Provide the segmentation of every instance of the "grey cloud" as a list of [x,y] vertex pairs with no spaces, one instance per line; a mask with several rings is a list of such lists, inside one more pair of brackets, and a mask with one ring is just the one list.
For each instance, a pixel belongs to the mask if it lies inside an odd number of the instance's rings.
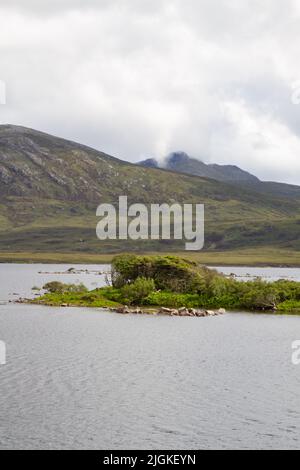
[[119,10],[125,9],[133,11],[140,14],[149,14],[157,12],[163,8],[162,2],[158,0],[113,0],[50,0],[25,0],[1,0],[1,7],[35,15],[39,15],[43,14],[47,15],[52,14],[59,15],[66,12],[71,12],[75,10],[84,11],[91,10],[100,10],[108,8]]
[[216,162],[237,164],[265,179],[282,180],[300,184],[300,134],[300,107],[292,103],[292,83],[300,79],[298,55],[300,9],[296,1],[199,0],[135,0],[97,1],[55,0],[51,2],[29,1],[13,0],[2,0],[0,8],[1,19],[0,44],[1,67],[0,78],[7,83],[7,105],[0,108],[0,121],[29,126],[85,143],[122,158],[134,161],[151,156],[161,157],[170,151],[181,149],[197,157]]

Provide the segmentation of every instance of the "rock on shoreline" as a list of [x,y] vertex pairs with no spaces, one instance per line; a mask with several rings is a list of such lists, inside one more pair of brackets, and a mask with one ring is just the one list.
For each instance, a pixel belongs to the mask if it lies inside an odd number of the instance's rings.
[[184,307],[177,309],[162,307],[156,310],[150,309],[142,309],[138,307],[136,308],[130,308],[127,306],[116,308],[112,308],[109,310],[122,314],[149,314],[175,316],[203,317],[214,316],[221,315],[226,313],[225,309],[221,308],[217,310],[205,310],[192,308],[188,308]]
[[[110,311],[122,314],[139,314],[158,315],[177,316],[200,317],[205,317],[221,315],[225,314],[226,310],[223,308],[216,310],[211,310],[199,309],[183,307],[177,309],[173,308],[159,307],[155,308],[150,306],[145,308],[135,307],[130,307],[126,306],[114,307],[100,307],[98,308],[106,309]],[[9,303],[26,303],[40,305],[62,307],[84,307],[84,305],[79,305],[68,303],[52,304],[54,303],[36,300],[23,298],[20,298],[16,300],[9,300]]]

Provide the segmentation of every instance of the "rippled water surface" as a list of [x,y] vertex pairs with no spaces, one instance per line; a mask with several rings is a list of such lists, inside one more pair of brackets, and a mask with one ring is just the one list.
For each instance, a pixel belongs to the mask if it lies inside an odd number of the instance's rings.
[[[71,282],[83,282],[92,288],[104,283],[104,278],[95,272],[68,275],[44,273],[65,270],[71,266],[13,265],[0,265],[0,338],[7,344],[7,364],[0,367],[0,448],[94,449],[225,448],[300,448],[300,367],[291,364],[291,342],[300,338],[300,317],[230,313],[223,316],[202,318],[173,317],[123,316],[98,309],[53,308],[5,303],[19,295],[29,295],[31,287],[53,279]],[[283,277],[278,269],[268,271],[268,275]],[[89,267],[90,270],[103,271],[106,267]],[[296,274],[300,279],[300,270]]]

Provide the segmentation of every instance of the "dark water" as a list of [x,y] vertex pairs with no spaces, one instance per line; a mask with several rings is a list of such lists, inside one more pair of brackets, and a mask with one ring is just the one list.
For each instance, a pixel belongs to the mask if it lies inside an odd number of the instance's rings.
[[[300,448],[300,367],[291,364],[291,342],[300,338],[300,317],[229,313],[223,316],[202,318],[174,317],[123,316],[98,309],[64,309],[22,305],[9,304],[0,306],[0,338],[7,344],[7,364],[0,367],[0,448],[51,449],[126,449],[143,448],[147,449],[267,448]],[[0,301],[13,297],[13,293],[28,294],[33,284],[40,285],[58,275],[38,274],[38,271],[63,271],[65,267],[0,265]],[[60,280],[72,282],[82,280],[91,287],[104,282],[94,274],[61,275]]]

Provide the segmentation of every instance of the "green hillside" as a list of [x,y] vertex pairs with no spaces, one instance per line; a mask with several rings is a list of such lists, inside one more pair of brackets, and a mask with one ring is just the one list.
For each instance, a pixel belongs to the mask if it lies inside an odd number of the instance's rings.
[[224,251],[268,246],[291,250],[300,250],[299,234],[300,224],[300,189],[295,186],[291,197],[289,185],[261,186],[265,183],[241,184],[230,184],[211,179],[158,169],[142,167],[125,162],[85,146],[26,128],[6,125],[0,127],[0,252],[4,254],[26,252],[37,253],[50,252],[92,254],[110,253],[118,251],[181,251],[185,247],[180,241],[114,241],[100,242],[96,237],[95,230],[97,222],[96,209],[100,203],[117,203],[119,195],[127,195],[130,203],[204,203],[206,215],[206,236],[205,251]]

